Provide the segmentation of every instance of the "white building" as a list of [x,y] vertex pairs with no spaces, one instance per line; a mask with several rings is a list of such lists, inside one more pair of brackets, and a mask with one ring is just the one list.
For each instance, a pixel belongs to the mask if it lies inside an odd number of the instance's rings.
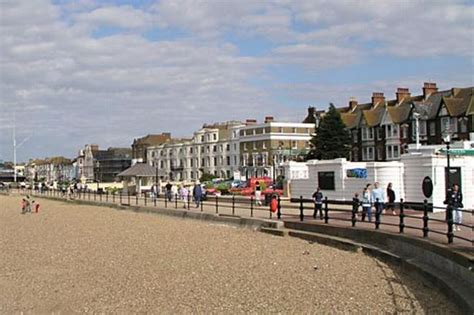
[[211,174],[217,177],[226,178],[230,178],[234,176],[234,172],[238,170],[240,164],[238,138],[239,140],[239,128],[243,126],[242,122],[234,121],[205,125],[199,130],[195,132],[192,138],[188,139],[171,139],[163,144],[147,148],[147,161],[155,167],[158,167],[158,173],[161,179],[168,180],[191,181],[199,179],[203,173]]

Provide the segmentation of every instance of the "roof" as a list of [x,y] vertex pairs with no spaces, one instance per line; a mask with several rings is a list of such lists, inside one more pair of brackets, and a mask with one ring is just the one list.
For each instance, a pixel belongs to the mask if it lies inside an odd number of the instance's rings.
[[360,117],[361,117],[360,113],[341,113],[341,118],[344,123],[348,129],[353,129],[358,127],[360,121]]
[[156,168],[155,168],[150,165],[146,163],[138,163],[118,174],[117,176],[122,177],[152,177],[156,176]]
[[367,124],[367,126],[372,127],[379,125],[381,123],[385,109],[385,105],[382,104],[384,103],[378,103],[378,105],[374,108],[369,110],[365,110],[363,111],[363,115]]
[[472,108],[473,96],[474,87],[469,87],[471,88],[455,89],[455,95],[452,97],[443,97],[442,100],[446,106],[448,112],[451,117],[456,117],[460,116],[465,115],[470,106]]
[[171,138],[171,134],[169,133],[165,133],[161,134],[150,134],[141,138],[135,139],[134,141],[134,145],[140,145],[138,144],[149,145],[157,145],[163,143]]
[[398,124],[405,122],[409,117],[411,109],[411,103],[406,102],[400,104],[396,106],[391,106],[387,109],[391,119],[393,123]]

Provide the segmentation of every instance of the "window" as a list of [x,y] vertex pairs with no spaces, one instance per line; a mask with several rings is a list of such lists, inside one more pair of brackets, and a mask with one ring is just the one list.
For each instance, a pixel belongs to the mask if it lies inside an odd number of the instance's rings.
[[297,133],[297,128],[293,128],[293,133]]
[[297,149],[297,141],[292,141],[292,149]]
[[399,125],[393,125],[393,127],[392,134],[394,138],[398,138],[399,136]]
[[436,122],[432,121],[431,121],[429,125],[429,132],[430,136],[436,136]]
[[377,134],[377,140],[382,140],[383,136],[383,134],[382,127],[378,127],[376,130]]
[[204,142],[205,139],[203,134],[201,137],[201,142]]
[[459,119],[459,128],[460,126],[459,131],[461,133],[466,133],[467,131],[467,123],[468,121],[467,117],[462,117],[460,118]]
[[441,132],[445,131],[445,130],[450,128],[450,117],[441,117]]
[[279,129],[279,133],[283,133],[284,132],[283,127],[280,127]]
[[335,190],[335,183],[334,172],[318,172],[318,186],[319,186],[321,190]]
[[201,161],[201,166],[204,167],[205,167],[205,161],[204,157]]
[[353,130],[352,131],[352,139],[353,143],[358,143],[358,131],[359,130],[355,129]]
[[452,117],[450,120],[450,126],[451,130],[453,133],[457,133],[458,132],[458,128],[457,119],[456,117]]
[[193,149],[191,146],[189,149],[189,153],[192,154],[193,154]]
[[227,156],[226,158],[226,162],[228,163],[226,163],[228,167],[230,164],[230,156]]
[[386,147],[386,154],[387,160],[393,159],[397,159],[400,157],[399,146],[400,145],[389,145],[387,146]]
[[385,126],[386,132],[386,136],[387,140],[388,138],[392,138],[393,137],[392,132],[392,125],[387,125]]
[[217,164],[218,162],[217,161],[217,157],[214,157],[213,162],[214,162],[214,166],[215,166],[219,165]]
[[402,137],[405,139],[407,139],[409,136],[408,132],[409,128],[410,127],[406,124],[402,125]]
[[373,140],[374,139],[374,135],[373,132],[374,132],[373,128],[368,128],[368,138],[369,140]]
[[203,145],[201,148],[201,153],[205,153],[204,152],[205,149]]
[[215,145],[213,145],[213,152],[217,152],[217,146]]
[[226,151],[230,151],[230,144],[226,144]]
[[206,146],[206,152],[209,153],[210,151],[210,146]]
[[365,160],[374,160],[374,148],[372,147],[364,147],[362,151],[362,159]]
[[217,140],[217,134],[213,134],[213,140]]
[[190,159],[190,167],[194,167],[193,159]]
[[377,147],[377,160],[383,160],[383,147]]
[[363,127],[362,130],[362,140],[373,140],[374,137],[373,132],[373,128],[367,127]]

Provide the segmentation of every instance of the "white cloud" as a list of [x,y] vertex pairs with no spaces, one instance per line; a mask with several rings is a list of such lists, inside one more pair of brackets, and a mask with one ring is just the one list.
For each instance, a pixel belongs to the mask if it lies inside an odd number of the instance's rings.
[[101,7],[89,12],[85,12],[78,14],[75,18],[75,22],[84,23],[90,26],[105,26],[116,27],[126,29],[141,29],[151,27],[153,24],[153,17],[142,10],[133,8],[132,6],[125,5],[123,6],[117,6]]

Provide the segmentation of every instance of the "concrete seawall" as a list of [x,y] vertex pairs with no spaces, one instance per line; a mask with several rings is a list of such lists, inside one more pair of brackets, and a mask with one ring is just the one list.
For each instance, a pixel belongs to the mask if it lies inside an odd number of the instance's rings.
[[285,222],[285,228],[289,230],[288,235],[311,241],[350,250],[361,250],[369,254],[400,265],[410,271],[415,271],[421,274],[435,286],[440,287],[447,296],[458,302],[466,314],[474,314],[474,261],[472,253],[465,253],[454,251],[447,245],[438,244],[427,240],[417,239],[404,235],[381,231],[359,229],[319,224],[309,224],[293,222]]

